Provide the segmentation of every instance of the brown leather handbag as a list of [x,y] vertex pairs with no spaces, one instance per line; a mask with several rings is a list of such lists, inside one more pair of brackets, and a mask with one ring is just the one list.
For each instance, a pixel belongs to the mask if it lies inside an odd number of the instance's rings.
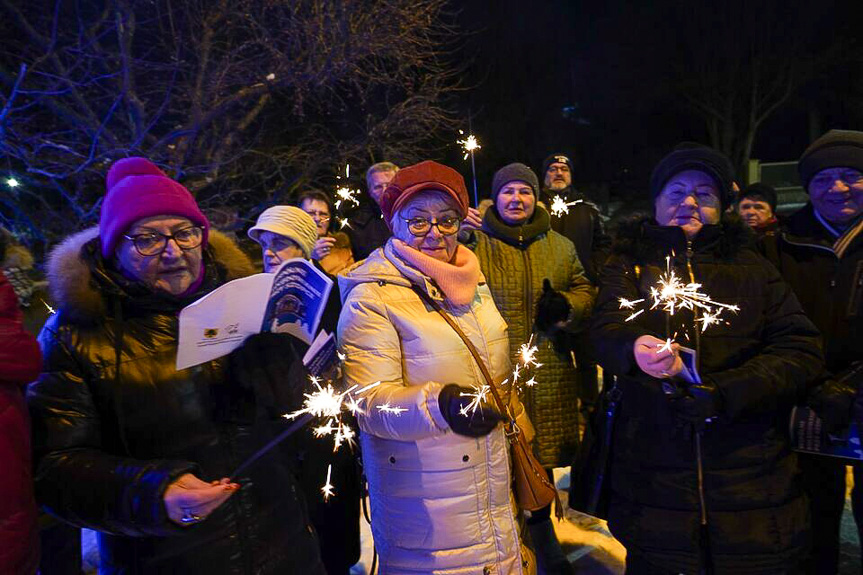
[[442,309],[440,305],[417,286],[413,286],[414,291],[440,315],[462,339],[476,362],[488,386],[500,412],[508,417],[506,435],[511,445],[512,470],[516,500],[520,508],[530,511],[540,510],[555,502],[555,513],[559,519],[563,517],[563,511],[556,488],[549,479],[545,470],[534,455],[522,431],[518,426],[508,407],[503,401],[498,392],[495,384],[477,349],[452,318]]

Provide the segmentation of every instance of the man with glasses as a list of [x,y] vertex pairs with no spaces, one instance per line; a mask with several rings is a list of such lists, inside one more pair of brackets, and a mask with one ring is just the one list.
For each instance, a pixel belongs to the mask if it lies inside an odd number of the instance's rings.
[[[537,361],[544,366],[536,375],[537,386],[526,387],[522,400],[536,431],[534,450],[551,478],[553,468],[571,465],[579,443],[577,388],[577,375],[568,350],[559,345],[564,335],[582,329],[592,306],[595,291],[586,277],[572,242],[551,229],[549,212],[536,202],[540,184],[533,170],[521,163],[512,163],[498,170],[493,178],[492,195],[493,204],[484,213],[481,229],[475,232],[475,251],[495,302],[509,328],[510,357],[516,357],[520,346],[536,335]],[[533,513],[527,521],[539,564],[545,573],[570,573],[571,569],[555,535],[548,508]]]
[[[581,193],[572,186],[573,164],[569,157],[561,153],[553,153],[543,161],[543,196],[548,206],[556,195],[568,202],[580,202],[569,206],[569,212],[551,217],[551,228],[573,242],[579,259],[588,280],[597,288],[601,270],[610,251],[611,240],[605,232],[598,208]],[[599,381],[598,370],[586,330],[568,335],[566,344],[573,352],[578,373],[578,392],[583,426],[592,412],[599,393]]]
[[317,232],[317,238],[311,253],[311,259],[317,261],[325,272],[334,276],[354,264],[354,260],[351,243],[349,236],[336,227],[334,232],[334,205],[329,195],[319,190],[309,190],[300,194],[297,200],[297,206],[311,216],[316,226]]
[[[863,379],[863,248],[863,131],[832,130],[812,143],[802,156],[798,166],[802,182],[809,196],[808,204],[787,219],[780,234],[764,239],[765,250],[795,292],[805,312],[822,333],[826,367],[809,402],[822,419],[827,431],[840,435],[851,419],[858,390]],[[809,573],[837,573],[840,523],[845,501],[845,465],[842,461],[820,456],[801,454],[800,461],[805,486],[811,505],[813,548],[806,567]],[[851,501],[858,532],[863,540],[863,472],[855,465]]]

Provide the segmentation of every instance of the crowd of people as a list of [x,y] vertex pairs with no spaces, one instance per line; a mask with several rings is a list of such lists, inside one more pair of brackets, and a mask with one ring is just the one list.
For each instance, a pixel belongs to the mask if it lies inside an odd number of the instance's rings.
[[[260,272],[231,238],[213,228],[189,191],[144,157],[120,159],[108,170],[98,226],[75,233],[54,248],[46,265],[53,312],[36,340],[23,329],[19,295],[0,273],[0,574],[39,571],[38,506],[66,529],[89,528],[99,533],[100,573],[289,573],[345,575],[360,558],[360,507],[366,491],[379,574],[517,574],[574,572],[555,535],[553,504],[524,511],[513,493],[512,437],[522,432],[552,483],[554,468],[572,466],[570,506],[603,518],[625,549],[628,574],[836,573],[846,476],[844,460],[794,451],[789,426],[792,410],[807,405],[819,416],[830,441],[840,441],[863,415],[857,392],[863,380],[863,214],[863,132],[833,130],[811,144],[798,164],[808,203],[790,217],[779,218],[776,191],[761,183],[741,188],[729,159],[710,147],[684,142],[658,162],[644,191],[653,209],[608,226],[597,207],[573,187],[573,162],[564,154],[551,154],[538,174],[521,162],[497,170],[486,205],[472,207],[460,173],[432,160],[401,168],[385,161],[367,169],[367,196],[342,231],[334,231],[334,200],[323,190],[306,189],[290,204],[265,209],[246,234],[259,245],[265,274],[294,258],[306,259],[335,282],[324,309],[320,328],[335,334],[342,361],[336,386],[369,388],[356,415],[358,449],[337,452],[304,429],[237,474],[239,464],[291,425],[281,415],[301,409],[310,383],[303,359],[310,345],[285,333],[256,333],[228,355],[177,371],[179,311],[225,283]],[[720,318],[711,307],[651,305],[671,275],[710,298],[736,307]],[[536,378],[518,390],[512,368],[524,343],[535,343]],[[42,535],[42,573],[77,573],[81,565],[64,565],[46,527]],[[850,495],[858,527],[863,527],[863,487]],[[320,480],[326,471],[338,494],[325,502],[320,495]],[[551,214],[553,196],[565,197],[569,209]],[[0,234],[1,255],[12,249],[11,238]]]

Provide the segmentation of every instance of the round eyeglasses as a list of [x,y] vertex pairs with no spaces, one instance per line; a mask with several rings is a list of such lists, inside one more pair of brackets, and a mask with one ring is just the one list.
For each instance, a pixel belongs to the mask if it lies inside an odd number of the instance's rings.
[[408,224],[408,229],[411,234],[416,237],[422,237],[428,234],[433,226],[437,227],[438,231],[441,235],[448,236],[458,233],[461,223],[461,219],[457,217],[448,217],[438,220],[430,220],[418,217],[403,220]]
[[168,235],[156,232],[137,234],[132,236],[124,235],[123,237],[131,241],[139,254],[143,256],[154,256],[162,254],[167,246],[169,240],[174,240],[178,247],[185,251],[194,249],[200,246],[203,240],[203,228],[199,226],[185,228]]

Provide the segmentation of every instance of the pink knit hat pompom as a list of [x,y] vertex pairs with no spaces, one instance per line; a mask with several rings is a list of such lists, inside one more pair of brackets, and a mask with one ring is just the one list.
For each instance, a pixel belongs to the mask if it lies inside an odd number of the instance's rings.
[[209,222],[198,206],[194,198],[186,188],[166,175],[161,169],[144,157],[132,157],[119,160],[113,164],[106,178],[106,195],[102,203],[99,223],[102,255],[106,258],[110,258],[122,237],[134,223],[141,219],[160,215],[184,217],[204,228],[203,247],[207,246]]

